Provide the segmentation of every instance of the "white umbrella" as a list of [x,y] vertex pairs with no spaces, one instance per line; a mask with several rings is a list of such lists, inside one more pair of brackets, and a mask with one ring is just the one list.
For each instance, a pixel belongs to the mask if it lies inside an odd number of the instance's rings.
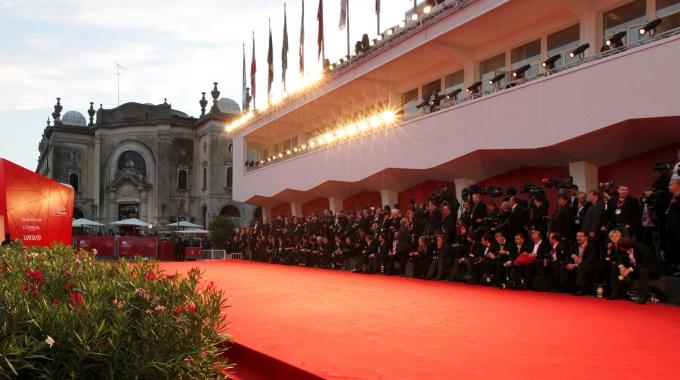
[[90,220],[83,218],[79,218],[81,219],[75,219],[72,224],[73,227],[87,227],[100,226],[104,226],[104,224],[100,223]]
[[111,223],[111,225],[124,226],[130,226],[148,228],[152,227],[153,226],[149,223],[135,218],[132,218],[123,220]]
[[183,230],[175,231],[175,233],[182,234],[208,234],[209,232],[209,231],[201,229],[193,229],[191,230]]
[[199,229],[203,226],[198,225],[185,221],[181,221],[178,223],[170,223],[166,225],[169,227],[173,227],[178,228],[176,227],[187,228],[195,228],[193,229],[199,228]]

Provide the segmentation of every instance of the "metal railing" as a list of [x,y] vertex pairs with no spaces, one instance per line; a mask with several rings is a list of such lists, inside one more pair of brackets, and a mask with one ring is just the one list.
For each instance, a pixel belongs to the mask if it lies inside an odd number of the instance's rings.
[[[514,88],[518,86],[573,69],[588,63],[604,59],[621,53],[630,50],[674,36],[680,35],[680,28],[675,28],[664,32],[652,35],[645,38],[618,48],[613,48],[595,55],[565,64],[548,70],[538,75],[528,78],[523,78],[508,82],[505,86],[467,95],[461,98],[442,103],[437,109],[427,113],[419,112],[402,119],[401,122],[392,127],[397,127],[405,121],[420,117],[424,115],[435,114],[449,108],[458,106],[467,102],[478,99]],[[343,143],[343,141],[319,146],[313,149],[303,150],[302,149],[282,157],[274,161],[261,163],[257,165],[246,167],[246,172],[251,172],[284,161],[310,153],[328,148]],[[365,136],[374,133],[378,131],[362,134]]]

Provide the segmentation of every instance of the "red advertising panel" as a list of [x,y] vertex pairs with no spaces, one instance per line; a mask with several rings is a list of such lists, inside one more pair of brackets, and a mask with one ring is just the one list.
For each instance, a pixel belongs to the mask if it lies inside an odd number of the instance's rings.
[[176,256],[176,246],[174,242],[170,241],[162,241],[159,246],[159,260],[168,261],[174,261]]
[[76,236],[76,249],[84,249],[89,251],[96,250],[97,252],[97,257],[115,258],[115,238],[111,236]]
[[25,246],[50,246],[56,243],[60,243],[71,246],[74,194],[73,189],[8,161],[0,158],[0,220],[0,229],[4,239],[4,232],[10,232],[13,240],[22,240]]
[[150,258],[156,258],[158,242],[156,238],[144,237],[124,236],[118,238],[118,253],[120,258],[138,256]]

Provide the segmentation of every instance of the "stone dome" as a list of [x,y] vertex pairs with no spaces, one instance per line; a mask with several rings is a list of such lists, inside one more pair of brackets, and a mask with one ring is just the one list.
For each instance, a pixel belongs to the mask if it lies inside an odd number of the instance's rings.
[[220,112],[230,114],[241,115],[241,110],[239,104],[235,101],[231,99],[227,98],[221,98],[217,101],[217,105],[220,111]]
[[87,127],[87,123],[86,119],[84,115],[77,111],[68,111],[63,115],[62,120],[63,124],[70,126]]

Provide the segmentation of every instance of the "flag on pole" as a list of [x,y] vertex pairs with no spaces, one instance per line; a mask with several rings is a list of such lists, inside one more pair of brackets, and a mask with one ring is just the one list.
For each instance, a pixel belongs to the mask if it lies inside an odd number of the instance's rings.
[[377,21],[377,34],[380,34],[380,0],[376,0],[375,3],[375,9]]
[[251,78],[251,93],[253,100],[253,109],[255,109],[256,87],[256,65],[255,46],[254,31],[253,34],[253,41],[252,45],[253,47],[252,51],[251,70],[251,74],[250,72]]
[[287,58],[289,50],[287,26],[286,5],[284,2],[284,28],[283,32],[282,55],[282,78],[284,93],[286,90],[286,73],[288,66],[288,60]]
[[317,12],[318,30],[318,36],[317,40],[318,50],[318,55],[317,59],[323,56],[324,48],[324,33],[323,10],[323,0],[319,0],[318,13]]
[[273,54],[273,44],[271,28],[271,23],[269,19],[269,41],[267,61],[268,65],[268,100],[271,95],[271,90],[274,77]]
[[299,55],[299,59],[300,73],[303,77],[304,75],[304,0],[302,0],[302,12],[301,21],[300,38]]
[[241,109],[245,111],[246,103],[246,90],[247,86],[246,71],[246,64],[245,47],[245,43],[243,43],[243,57],[242,88],[242,102]]
[[341,7],[340,14],[339,29],[341,30],[345,28],[347,23],[347,11],[348,3],[347,5],[348,0],[341,0]]

